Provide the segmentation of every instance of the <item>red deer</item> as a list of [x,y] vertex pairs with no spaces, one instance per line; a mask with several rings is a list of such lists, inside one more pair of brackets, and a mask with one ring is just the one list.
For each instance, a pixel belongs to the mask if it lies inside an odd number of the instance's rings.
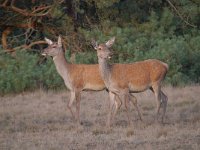
[[[64,81],[64,82],[66,86],[70,91],[71,97],[70,95],[70,100],[68,104],[68,109],[69,109],[71,113],[73,118],[74,118],[80,123],[79,113],[80,109],[81,91],[91,90],[96,91],[98,91],[106,89],[106,87],[100,75],[98,67],[98,64],[86,65],[88,64],[74,64],[68,63],[65,57],[64,51],[62,47],[61,37],[59,37],[57,42],[53,42],[50,40],[46,38],[45,39],[48,44],[48,47],[43,51],[42,55],[47,56],[45,55],[52,56],[53,60],[56,67],[57,71]],[[137,105],[137,100],[132,94],[131,97],[131,101],[136,108],[136,109],[141,120],[141,115],[139,111],[139,109]],[[121,106],[120,105],[121,102],[119,98],[118,101],[115,101],[115,106],[117,109]],[[76,104],[76,116],[72,108],[72,107],[74,100]]]
[[[110,128],[111,120],[114,116],[116,114],[112,112],[112,106],[115,102],[114,97],[116,95],[125,102],[125,106],[129,111],[129,97],[130,99],[129,93],[133,93],[140,92],[150,89],[155,95],[157,103],[157,110],[156,108],[157,116],[157,121],[161,105],[162,103],[163,110],[162,119],[162,123],[165,116],[168,97],[161,91],[161,84],[164,79],[166,74],[168,70],[168,66],[167,64],[155,59],[151,59],[143,61],[133,63],[125,64],[111,64],[107,61],[111,58],[111,52],[109,49],[113,44],[116,38],[112,38],[105,43],[103,43],[98,45],[97,42],[93,41],[92,44],[97,51],[98,60],[100,73],[105,84],[109,91],[111,107],[110,105],[110,111],[108,117],[107,124]],[[129,112],[128,114],[128,120],[131,124],[129,117]]]

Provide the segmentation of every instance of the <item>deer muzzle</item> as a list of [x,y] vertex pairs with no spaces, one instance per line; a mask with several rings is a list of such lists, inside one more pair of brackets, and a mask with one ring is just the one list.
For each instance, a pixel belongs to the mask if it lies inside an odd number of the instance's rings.
[[111,59],[113,54],[114,53],[110,52],[107,58],[110,59]]
[[47,54],[44,49],[41,54],[41,55],[46,56],[47,56]]
[[47,54],[43,52],[41,55],[46,56],[47,56]]

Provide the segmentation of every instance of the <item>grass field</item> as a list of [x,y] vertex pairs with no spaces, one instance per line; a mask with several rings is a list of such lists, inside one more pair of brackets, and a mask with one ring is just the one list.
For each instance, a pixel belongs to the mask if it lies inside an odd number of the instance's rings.
[[105,130],[105,121],[107,117],[108,103],[108,95],[106,91],[96,92],[82,92],[81,111],[81,118],[82,126],[78,127],[71,117],[71,115],[67,109],[67,103],[69,99],[69,92],[62,91],[58,92],[47,91],[47,92],[40,90],[30,93],[26,93],[15,95],[8,95],[0,98],[0,150],[56,150],[65,149],[74,150],[78,149],[82,150],[92,150],[96,149],[101,150],[120,150],[124,149],[153,150],[175,150],[179,149],[184,150],[200,150],[200,86],[189,86],[187,87],[179,88],[167,87],[163,88],[164,92],[168,95],[168,105],[165,124],[163,125],[155,122],[155,110],[156,102],[153,94],[149,91],[137,94],[135,94],[138,100],[139,105],[142,111],[144,123],[138,120],[137,113],[132,106],[131,112],[134,123],[133,127],[128,126],[127,121],[126,112],[124,106],[117,113],[114,124],[110,130]]

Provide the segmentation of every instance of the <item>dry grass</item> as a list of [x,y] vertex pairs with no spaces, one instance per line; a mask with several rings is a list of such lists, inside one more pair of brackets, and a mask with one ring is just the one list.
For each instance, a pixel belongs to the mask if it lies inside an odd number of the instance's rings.
[[33,93],[25,93],[17,95],[11,95],[3,97],[0,97],[0,150],[12,150],[36,150],[81,149],[99,149],[97,150],[106,149],[120,150],[123,149],[132,149],[161,150],[170,149],[168,150],[185,149],[196,150],[200,149],[200,86],[189,86],[191,87],[177,88],[168,87],[163,88],[169,99],[169,103],[167,111],[166,125],[162,125],[154,121],[155,115],[155,108],[156,102],[153,95],[150,91],[142,93],[136,95],[138,102],[142,109],[144,123],[137,120],[138,117],[136,111],[132,108],[132,118],[134,121],[134,127],[128,127],[126,113],[123,106],[116,116],[114,126],[109,130],[105,129],[105,124],[108,100],[108,95],[105,91],[101,92],[83,92],[81,106],[81,116],[82,126],[77,126],[74,121],[73,121],[67,108],[67,102],[69,98],[69,92],[51,92],[37,91]]

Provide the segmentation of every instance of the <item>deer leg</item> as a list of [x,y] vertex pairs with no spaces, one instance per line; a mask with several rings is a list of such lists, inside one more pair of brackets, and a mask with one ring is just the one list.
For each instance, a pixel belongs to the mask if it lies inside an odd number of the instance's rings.
[[112,115],[111,122],[115,121],[114,120],[114,116],[115,116],[117,112],[120,108],[122,104],[122,102],[118,95],[115,94],[115,109]]
[[156,85],[152,86],[155,96],[157,103],[156,113],[157,115],[157,119],[158,121],[159,115],[161,104],[161,92],[160,85],[159,87],[156,83]]
[[81,97],[80,92],[77,92],[76,95],[76,118],[78,123],[80,124],[80,103]]
[[72,108],[73,103],[76,98],[76,93],[73,91],[71,91],[70,94],[70,100],[67,106],[70,111],[71,114],[74,119],[77,117],[75,116],[73,111]]
[[162,103],[161,104],[163,108],[162,121],[163,124],[164,122],[164,120],[166,112],[167,106],[168,98],[161,90],[161,95]]
[[136,109],[137,112],[140,120],[140,121],[144,120],[142,118],[142,115],[139,108],[137,104],[137,99],[134,95],[130,94],[130,100]]
[[130,103],[129,105],[130,99],[130,95],[128,94],[127,94],[123,95],[123,97],[125,102],[125,106],[127,115],[129,125],[132,125],[133,124],[130,118],[130,107],[129,109]]
[[116,102],[115,100],[116,104],[116,106],[117,110],[121,108],[122,104],[122,102],[118,95],[115,95]]
[[115,105],[115,94],[111,92],[109,92],[109,101],[110,99],[109,109],[107,121],[106,125],[109,129],[110,127],[110,126],[112,122],[111,123],[112,117],[114,120],[114,116],[112,114],[114,113],[112,113],[114,105]]

